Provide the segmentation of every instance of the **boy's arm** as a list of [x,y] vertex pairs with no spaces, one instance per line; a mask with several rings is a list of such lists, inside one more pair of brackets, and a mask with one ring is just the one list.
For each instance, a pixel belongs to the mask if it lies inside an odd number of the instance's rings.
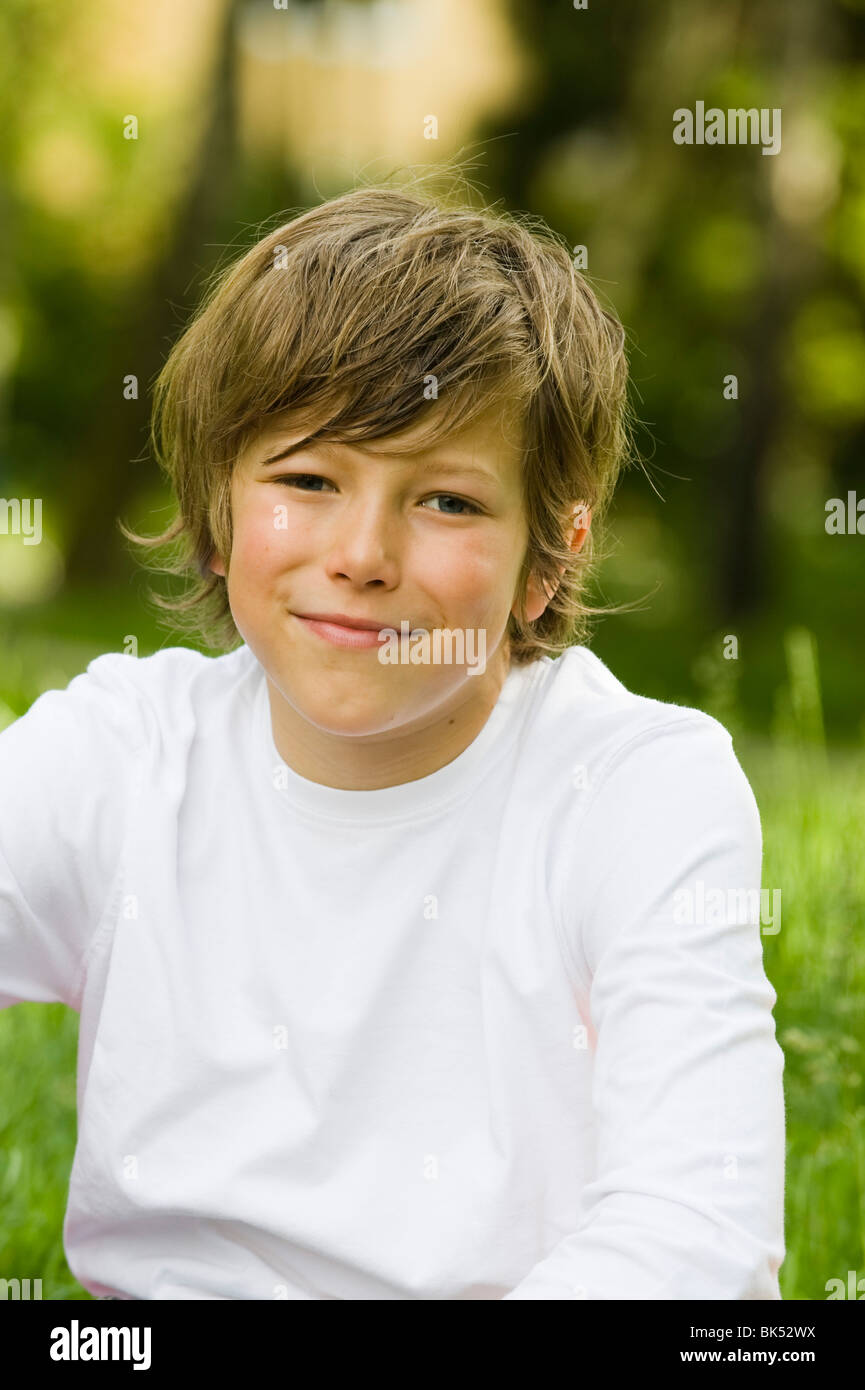
[[[779,1299],[778,1271],[784,1256],[785,1119],[782,1077],[784,1062],[771,1013],[777,997],[763,970],[760,902],[762,842],[758,808],[725,729],[699,715],[636,738],[615,758],[580,822],[578,858],[562,934],[576,974],[588,974],[596,1049],[592,1096],[597,1127],[596,1176],[584,1190],[582,1220],[508,1295],[512,1299]],[[778,931],[777,895],[766,894],[766,934]]]
[[0,1008],[22,1001],[62,1002],[76,1008],[84,958],[100,921],[120,854],[130,800],[130,781],[140,732],[127,682],[117,679],[116,662],[132,659],[114,655],[99,658],[64,691],[50,690],[38,698],[24,716],[0,733]]

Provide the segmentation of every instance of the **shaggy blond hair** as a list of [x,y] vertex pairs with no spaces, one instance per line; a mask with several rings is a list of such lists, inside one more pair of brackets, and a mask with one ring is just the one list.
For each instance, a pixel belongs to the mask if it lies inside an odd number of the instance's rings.
[[[271,418],[289,412],[311,422],[324,421],[314,438],[348,443],[390,437],[418,424],[431,427],[423,446],[435,444],[497,402],[515,408],[523,425],[523,494],[529,537],[517,588],[518,616],[509,616],[506,637],[515,664],[555,655],[587,637],[589,615],[611,611],[585,603],[586,581],[598,551],[598,531],[631,443],[624,330],[616,315],[604,309],[562,240],[538,219],[473,206],[418,186],[389,187],[386,183],[355,188],[275,227],[226,269],[215,271],[198,310],[170,353],[155,383],[151,441],[157,461],[172,483],[178,504],[177,516],[160,536],[144,537],[120,525],[126,537],[146,550],[167,548],[168,559],[152,567],[193,581],[179,597],[151,596],[177,627],[216,649],[228,650],[241,640],[231,615],[225,580],[207,568],[214,550],[230,563],[232,528],[230,485],[234,462]],[[570,551],[564,520],[579,502],[592,511],[591,530],[578,554]],[[525,620],[526,585],[532,571],[553,595],[545,612],[533,624]]]

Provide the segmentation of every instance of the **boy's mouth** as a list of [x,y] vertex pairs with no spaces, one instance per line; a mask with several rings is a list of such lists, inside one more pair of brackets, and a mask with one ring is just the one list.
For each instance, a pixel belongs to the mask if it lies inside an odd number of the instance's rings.
[[355,617],[346,614],[327,612],[329,613],[316,612],[302,614],[298,613],[294,615],[307,620],[327,623],[331,625],[355,629],[362,629],[378,631],[391,625],[384,621]]
[[354,619],[344,615],[306,615],[293,614],[304,627],[332,645],[348,649],[363,649],[378,648],[380,644],[379,631],[389,625],[377,621]]

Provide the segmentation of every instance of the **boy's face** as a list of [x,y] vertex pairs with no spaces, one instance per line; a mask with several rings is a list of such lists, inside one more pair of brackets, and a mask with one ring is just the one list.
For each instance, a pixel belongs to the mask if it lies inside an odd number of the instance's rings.
[[[423,441],[417,429],[386,441],[308,445],[282,460],[268,461],[311,431],[295,423],[273,423],[246,448],[235,465],[231,487],[233,540],[226,582],[234,623],[269,677],[274,732],[281,754],[308,776],[301,747],[317,746],[336,774],[340,748],[349,740],[355,752],[365,740],[407,770],[432,737],[480,722],[465,741],[470,743],[495,702],[508,668],[506,633],[528,536],[522,501],[520,432],[509,412],[495,406],[466,429],[414,455],[401,452],[408,442]],[[335,615],[368,621],[396,631],[463,630],[466,659],[410,661],[380,662],[381,643],[339,629],[313,626],[308,615]],[[526,609],[531,621],[545,610],[547,596],[531,585]],[[212,570],[226,575],[222,558],[213,556]]]

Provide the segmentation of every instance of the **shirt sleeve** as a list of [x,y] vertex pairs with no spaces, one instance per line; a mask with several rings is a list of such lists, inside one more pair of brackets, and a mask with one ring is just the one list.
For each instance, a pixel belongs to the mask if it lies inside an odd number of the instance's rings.
[[135,659],[109,653],[95,660],[63,690],[45,691],[22,717],[0,733],[0,1009],[21,1001],[61,1002],[78,1009],[81,975],[86,954],[103,914],[121,852],[133,787],[136,752],[141,736],[132,683],[122,677],[123,663]]
[[594,793],[589,785],[561,926],[576,974],[587,982],[593,1048],[592,1104],[597,1136],[594,1178],[583,1190],[579,1223],[504,1297],[512,1299],[779,1300],[778,1272],[784,1257],[785,1114],[782,1078],[784,1063],[772,1013],[777,997],[763,970],[763,932],[771,940],[780,925],[779,893],[761,889],[762,839],[758,807],[725,728],[700,713],[635,738],[615,756]]

